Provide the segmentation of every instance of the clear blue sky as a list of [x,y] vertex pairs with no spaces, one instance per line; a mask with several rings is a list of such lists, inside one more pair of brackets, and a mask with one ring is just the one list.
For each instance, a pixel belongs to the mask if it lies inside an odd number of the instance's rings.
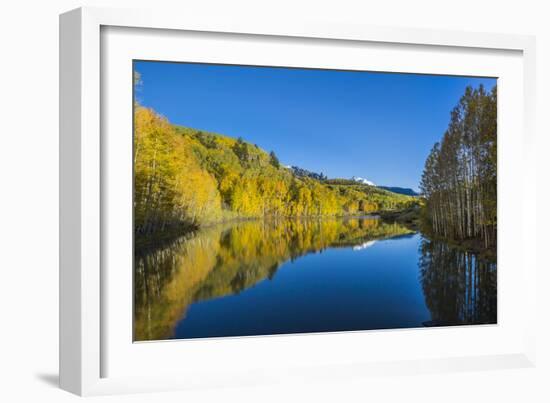
[[434,143],[440,140],[448,124],[451,109],[455,106],[467,85],[493,87],[497,79],[484,78],[322,70],[255,67],[159,62],[135,62],[134,67],[142,76],[143,84],[136,95],[140,102],[168,118],[172,123],[241,138],[268,151],[274,150],[284,165],[295,165],[317,172],[322,172],[330,178],[364,177],[379,185],[410,187],[417,190],[425,159]]

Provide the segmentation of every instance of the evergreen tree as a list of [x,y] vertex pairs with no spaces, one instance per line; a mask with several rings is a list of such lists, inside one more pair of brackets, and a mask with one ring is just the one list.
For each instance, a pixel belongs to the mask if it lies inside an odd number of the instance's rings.
[[270,161],[271,165],[273,165],[276,169],[280,168],[280,163],[274,151],[271,151],[269,155],[270,157]]

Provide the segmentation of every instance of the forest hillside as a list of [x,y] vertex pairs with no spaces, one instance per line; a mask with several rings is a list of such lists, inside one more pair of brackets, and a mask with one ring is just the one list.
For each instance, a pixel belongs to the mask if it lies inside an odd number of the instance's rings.
[[136,104],[134,119],[134,221],[136,236],[148,236],[160,231],[189,229],[217,222],[246,218],[346,216],[404,209],[416,204],[417,198],[398,194],[375,187],[337,179],[329,179],[323,176],[299,175],[296,170],[282,166],[274,152],[267,152],[256,145],[248,143],[241,138],[237,139],[222,135],[174,125],[151,109]]

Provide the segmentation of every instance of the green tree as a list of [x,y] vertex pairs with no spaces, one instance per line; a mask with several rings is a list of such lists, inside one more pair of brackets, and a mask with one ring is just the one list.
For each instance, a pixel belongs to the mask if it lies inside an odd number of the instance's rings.
[[269,155],[270,157],[270,161],[271,165],[273,165],[276,169],[280,168],[280,164],[279,160],[276,155],[274,151],[271,151]]

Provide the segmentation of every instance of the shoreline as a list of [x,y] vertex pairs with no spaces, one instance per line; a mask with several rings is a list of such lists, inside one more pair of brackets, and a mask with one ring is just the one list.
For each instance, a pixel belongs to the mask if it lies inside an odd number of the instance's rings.
[[496,247],[486,248],[482,247],[479,240],[475,239],[460,240],[448,239],[436,235],[422,224],[420,217],[420,212],[418,208],[413,207],[404,210],[375,212],[367,214],[355,214],[336,216],[293,216],[289,217],[279,216],[255,217],[237,217],[218,221],[199,226],[195,225],[182,226],[178,228],[173,228],[151,236],[134,236],[134,255],[144,253],[170,243],[180,238],[192,235],[198,231],[222,225],[229,225],[256,221],[275,222],[283,220],[309,221],[332,220],[371,219],[376,219],[388,223],[397,223],[431,241],[443,242],[462,251],[472,253],[482,258],[496,262],[497,256]]
[[481,241],[474,238],[461,240],[445,238],[434,234],[422,221],[420,217],[420,209],[414,207],[395,212],[381,214],[381,219],[390,222],[397,222],[409,228],[418,232],[424,237],[430,240],[444,242],[453,247],[465,252],[473,253],[482,258],[497,262],[497,248],[494,246],[487,248],[483,246]]
[[460,250],[466,252],[472,253],[484,259],[492,261],[497,262],[497,246],[486,248],[481,245],[481,241],[474,238],[462,240],[450,239],[435,235],[432,231],[426,230],[423,228],[419,230],[422,235],[423,236],[431,241],[435,241],[444,242],[451,246]]
[[169,229],[147,236],[134,234],[134,255],[138,252],[159,246],[154,244],[161,244],[168,243],[177,239],[204,229],[212,228],[219,225],[245,223],[243,222],[261,221],[274,222],[280,220],[332,220],[337,219],[341,220],[358,219],[378,219],[382,220],[381,212],[375,212],[371,213],[356,214],[332,216],[313,215],[305,216],[276,216],[254,217],[236,217],[208,223],[199,226],[194,224],[188,225],[182,225],[181,227]]

